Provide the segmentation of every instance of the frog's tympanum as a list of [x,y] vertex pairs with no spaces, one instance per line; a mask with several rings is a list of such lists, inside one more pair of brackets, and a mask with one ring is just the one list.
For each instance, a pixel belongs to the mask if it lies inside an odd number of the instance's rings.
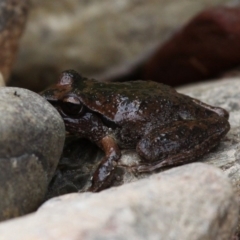
[[228,112],[221,108],[208,105],[198,100],[176,92],[173,88],[162,84],[151,81],[109,82],[100,82],[96,80],[84,78],[76,72],[72,70],[63,72],[58,83],[41,94],[56,107],[65,122],[66,130],[70,133],[90,140],[95,143],[105,152],[105,156],[101,161],[93,177],[92,182],[91,191],[99,191],[109,186],[116,165],[121,155],[121,149],[130,149],[135,148],[142,160],[142,164],[137,166],[133,167],[134,171],[143,172],[153,171],[160,168],[173,165],[177,165],[193,161],[209,151],[216,146],[229,130],[230,126],[228,122]]

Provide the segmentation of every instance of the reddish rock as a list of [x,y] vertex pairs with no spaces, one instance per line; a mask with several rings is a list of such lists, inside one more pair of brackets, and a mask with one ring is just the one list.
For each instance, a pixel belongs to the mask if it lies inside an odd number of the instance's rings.
[[158,49],[156,53],[148,62],[144,68],[144,78],[162,82],[172,85],[178,85],[205,79],[214,77],[230,69],[240,65],[240,6],[235,7],[217,7],[206,10],[202,12],[194,18],[163,45]]

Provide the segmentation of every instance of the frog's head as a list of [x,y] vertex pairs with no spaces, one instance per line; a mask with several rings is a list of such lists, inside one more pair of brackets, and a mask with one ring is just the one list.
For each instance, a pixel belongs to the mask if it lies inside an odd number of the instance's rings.
[[57,83],[51,86],[47,89],[40,93],[40,95],[50,102],[53,102],[58,101],[64,97],[66,95],[72,92],[76,87],[76,85],[80,85],[83,80],[83,77],[73,70],[68,70],[63,72],[62,72]]
[[58,111],[63,118],[66,117],[79,117],[81,114],[84,108],[79,97],[76,93],[76,89],[80,89],[84,87],[84,78],[75,71],[73,70],[69,70],[62,72],[57,83],[39,94],[43,97],[53,105]]
[[[84,95],[84,91],[88,91],[89,84],[91,86],[92,81],[79,75],[78,73],[73,70],[69,70],[63,72],[60,77],[58,82],[54,85],[41,93],[41,96],[50,102],[57,110],[63,119],[67,131],[71,134],[77,135],[82,137],[84,136],[88,138],[94,139],[98,136],[97,132],[99,121],[96,117],[92,116],[89,106],[88,107],[83,103]],[[90,93],[91,97],[92,95],[91,91]]]

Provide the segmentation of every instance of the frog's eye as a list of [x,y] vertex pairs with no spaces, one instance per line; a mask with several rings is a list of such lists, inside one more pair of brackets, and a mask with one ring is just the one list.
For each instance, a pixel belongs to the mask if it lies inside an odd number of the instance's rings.
[[83,112],[84,108],[83,104],[80,102],[79,98],[72,96],[67,96],[69,97],[65,97],[62,101],[62,110],[66,115],[77,116],[78,116]]

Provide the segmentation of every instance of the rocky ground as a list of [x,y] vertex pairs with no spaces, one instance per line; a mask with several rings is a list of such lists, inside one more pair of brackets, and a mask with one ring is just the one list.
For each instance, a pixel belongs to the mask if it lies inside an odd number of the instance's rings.
[[[230,239],[236,228],[238,217],[238,203],[230,183],[222,171],[214,167],[200,163],[195,163],[173,169],[140,181],[104,191],[96,194],[91,193],[75,194],[65,195],[61,197],[53,199],[46,203],[35,213],[25,217],[0,224],[0,233],[2,238],[7,240],[12,239],[26,240],[41,239],[53,240],[58,239],[69,239],[73,240],[82,239],[182,239],[191,240],[200,239],[204,240],[223,239]],[[13,234],[12,229],[17,232],[17,236]]]
[[[185,239],[193,240],[238,239],[240,224],[239,219],[240,177],[239,153],[240,145],[240,76],[238,68],[239,36],[238,1],[230,2],[224,0],[191,2],[187,1],[147,1],[136,0],[116,2],[108,1],[83,1],[78,4],[74,1],[24,1],[4,0],[0,5],[0,14],[5,21],[0,21],[0,86],[8,85],[0,88],[0,146],[0,198],[0,238],[6,240],[25,240],[42,239],[51,240],[72,239]],[[83,140],[69,141],[62,152],[65,136],[65,129],[62,119],[52,106],[37,94],[26,89],[39,90],[55,81],[59,72],[68,68],[74,68],[89,76],[98,76],[101,80],[121,78],[127,72],[132,77],[131,69],[145,59],[150,60],[154,51],[165,57],[178,56],[179,49],[162,54],[165,45],[159,45],[168,38],[170,43],[179,43],[179,37],[175,31],[180,28],[180,38],[183,44],[189,35],[195,36],[179,53],[195,57],[189,66],[178,57],[177,66],[184,65],[186,74],[190,73],[192,67],[210,74],[216,63],[221,62],[221,70],[214,74],[219,76],[213,80],[197,79],[206,81],[180,87],[178,91],[214,106],[225,108],[230,114],[230,130],[217,147],[196,162],[163,171],[158,171],[148,174],[137,174],[128,167],[141,161],[134,150],[123,150],[121,159],[117,167],[120,178],[116,177],[111,188],[98,193],[85,192],[91,183],[92,174],[102,153],[95,145]],[[209,59],[188,51],[190,43],[194,46],[198,38],[202,39],[204,33],[209,33],[209,18],[214,40],[216,35],[231,51],[219,48],[215,51],[207,51],[215,60],[207,63]],[[25,34],[20,44],[20,52],[13,71],[12,68],[20,38],[30,8],[31,9]],[[192,20],[189,19],[203,8],[226,2],[234,8],[219,7],[205,11]],[[209,44],[202,45],[197,41],[198,52],[203,53],[202,49],[208,49]],[[200,31],[193,32],[196,21],[202,27]],[[222,20],[217,22],[216,14],[220,14]],[[186,21],[190,21],[189,25],[181,27]],[[21,86],[25,88],[9,87],[10,85]],[[231,56],[225,53],[232,52]]]
[[[142,180],[133,176],[126,170],[124,177],[124,185],[97,193],[74,193],[52,199],[46,202],[37,212],[21,218],[0,224],[0,235],[6,239],[51,239],[64,239],[68,237],[72,239],[95,239],[100,236],[104,239],[178,239],[179,235],[183,239],[230,239],[237,230],[238,222],[240,183],[239,150],[239,125],[240,103],[239,78],[220,80],[183,88],[179,90],[210,104],[226,108],[230,113],[231,130],[221,142],[219,146],[208,154],[197,163],[192,163],[150,176],[141,176]],[[125,152],[121,160],[126,164],[126,157],[129,163],[136,162],[136,154]],[[12,229],[18,232],[17,237]],[[25,161],[20,158],[18,162]]]

